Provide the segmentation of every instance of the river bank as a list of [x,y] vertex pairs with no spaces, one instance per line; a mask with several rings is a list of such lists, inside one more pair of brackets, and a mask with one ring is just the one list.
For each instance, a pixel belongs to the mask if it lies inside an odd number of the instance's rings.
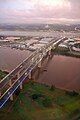
[[0,70],[0,80],[4,78],[8,73],[8,72]]
[[58,89],[56,88],[52,89],[51,87],[34,82],[30,82],[26,84],[24,84],[23,89],[18,95],[16,93],[16,97],[13,102],[8,101],[8,103],[2,108],[0,112],[0,116],[1,120],[75,120],[73,119],[77,120],[80,119],[80,96],[79,94],[73,95],[68,94],[63,90]]

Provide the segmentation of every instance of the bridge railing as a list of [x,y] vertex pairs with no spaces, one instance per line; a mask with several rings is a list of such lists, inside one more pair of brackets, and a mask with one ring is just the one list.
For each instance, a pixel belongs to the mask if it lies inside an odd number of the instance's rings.
[[2,107],[9,98],[15,91],[18,87],[19,85],[20,87],[20,85],[28,76],[28,75],[34,68],[41,60],[43,57],[44,56],[40,53],[41,54],[37,54],[35,61],[32,63],[31,64],[24,72],[20,77],[16,80],[15,81],[6,91],[1,97],[0,100],[1,98],[0,103],[0,109]]
[[13,70],[5,77],[0,81],[0,89],[2,89],[9,81],[10,80],[22,69],[29,60],[31,60],[31,57],[32,59],[35,55],[36,53],[37,55],[37,51],[36,51],[33,53],[21,63]]
[[[39,49],[33,53],[20,64],[12,71],[4,78],[0,81],[0,90],[4,88],[14,76],[16,76],[17,73],[23,70],[22,68],[26,69],[25,68],[25,65],[27,67],[26,63],[27,65],[29,61],[30,62],[33,57],[37,54],[39,54],[40,50]],[[45,49],[47,49],[48,46],[54,42],[52,40],[51,42],[43,47],[41,47],[42,51]]]
[[[39,55],[39,50],[37,50],[37,51],[30,55],[29,58],[28,58],[23,61],[24,62],[19,65],[12,71],[4,78],[0,81],[0,91],[4,91],[2,90],[7,86],[5,85],[9,84],[9,81],[12,80],[15,75],[17,75],[18,71],[20,73],[21,71],[21,75],[23,70],[23,73],[25,69],[31,64],[32,60],[33,59],[31,58],[35,58],[38,53]],[[34,56],[35,56],[35,57],[34,57]]]
[[[27,65],[29,61],[30,62],[33,57],[41,51],[39,49],[33,53],[20,64],[12,71],[4,78],[0,81],[0,90],[4,88],[6,85],[7,84],[8,84],[11,79],[15,76],[16,76],[16,75],[18,72],[23,70],[23,67],[25,70],[25,65],[27,67],[26,63]],[[41,46],[41,50],[42,52],[49,47],[54,43],[53,39],[51,42],[42,47]],[[57,41],[57,44],[60,40],[61,41],[61,39]]]
[[[27,77],[29,73],[30,72],[31,72],[34,67],[40,62],[44,55],[43,53],[47,51],[44,50],[49,48],[49,47],[53,45],[54,41],[51,41],[51,42],[42,47],[36,51],[23,61],[24,62],[17,66],[11,73],[9,73],[2,81],[1,79],[0,86],[1,90],[0,88],[1,91],[4,87],[5,88],[6,85],[13,77],[14,76],[23,69],[23,71],[21,75],[20,74],[19,78],[16,79],[11,85],[12,86],[8,86],[10,87],[1,95],[0,102],[1,106],[0,104],[1,108],[9,98],[14,92],[18,87]],[[29,64],[27,67],[27,63],[29,62]],[[63,40],[62,38],[60,41],[57,42],[59,42]]]
[[[20,64],[12,71],[4,78],[0,81],[0,90],[5,87],[8,82],[21,70],[23,69],[21,68],[25,68],[24,67],[28,62],[29,61],[37,54],[41,51],[39,49],[33,53]],[[51,41],[51,42],[47,44],[43,47],[41,47],[43,53],[43,50],[48,49],[46,48],[50,47],[50,44],[51,46],[54,42],[55,41]],[[56,44],[60,41],[62,40],[60,38],[60,40],[56,42]]]

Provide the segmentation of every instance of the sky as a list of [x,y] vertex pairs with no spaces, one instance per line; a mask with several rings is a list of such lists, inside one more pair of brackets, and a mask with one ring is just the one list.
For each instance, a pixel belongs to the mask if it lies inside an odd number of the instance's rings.
[[0,0],[0,23],[56,23],[60,22],[61,23],[65,22],[67,23],[72,22],[73,24],[73,22],[77,23],[80,22],[80,0]]

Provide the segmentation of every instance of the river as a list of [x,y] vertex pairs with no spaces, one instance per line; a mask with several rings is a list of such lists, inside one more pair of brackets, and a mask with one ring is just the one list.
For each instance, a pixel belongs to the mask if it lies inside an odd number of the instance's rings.
[[70,32],[66,32],[52,31],[10,31],[6,30],[8,31],[0,31],[0,35],[9,36],[38,36],[51,37],[58,37],[62,36],[65,37],[63,36],[68,37],[76,37],[80,36],[80,31],[79,33],[75,33],[74,31],[74,33]]
[[[60,88],[62,89],[79,90],[80,90],[80,60],[79,58],[69,57],[59,55],[58,57],[58,55],[54,55],[51,60],[47,59],[44,61],[44,65],[46,70],[40,73],[38,78],[37,79],[38,82],[43,83],[50,85],[55,85],[55,86]],[[12,70],[19,64],[27,57],[32,53],[33,52],[31,52],[27,50],[22,50],[22,51],[18,49],[12,49],[9,47],[0,47],[0,69],[3,70],[10,72]]]
[[18,65],[26,58],[31,54],[31,52],[27,50],[11,49],[10,47],[0,47],[0,70],[2,70],[10,72],[12,70]]
[[76,58],[63,56],[59,55],[58,57],[58,55],[54,55],[51,60],[47,60],[47,58],[44,62],[44,66],[46,67],[42,68],[47,70],[42,70],[44,71],[39,74],[38,75],[37,81],[44,84],[50,85],[54,85],[59,88],[63,89],[74,90],[80,90],[80,59]]

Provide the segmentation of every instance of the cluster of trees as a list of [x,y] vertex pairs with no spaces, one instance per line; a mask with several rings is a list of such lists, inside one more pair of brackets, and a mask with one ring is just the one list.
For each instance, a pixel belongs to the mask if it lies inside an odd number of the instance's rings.
[[34,100],[38,100],[37,99],[42,97],[43,99],[42,98],[42,103],[44,107],[48,107],[52,106],[52,99],[49,97],[45,97],[44,95],[36,93],[35,93],[30,97]]
[[[35,93],[31,95],[31,97],[33,100],[42,99],[42,103],[44,107],[48,107],[52,106],[53,101],[51,100],[53,99],[40,93]],[[55,86],[53,84],[50,88],[50,91],[54,91],[55,90]]]

